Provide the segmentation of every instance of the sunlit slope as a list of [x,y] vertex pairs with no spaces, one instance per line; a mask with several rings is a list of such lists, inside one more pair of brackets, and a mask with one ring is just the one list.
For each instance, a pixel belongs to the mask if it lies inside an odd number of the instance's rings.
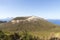
[[[57,25],[51,23],[42,18],[34,16],[30,16],[26,17],[17,17],[15,18],[11,21],[7,23],[0,24],[0,30],[13,31],[60,31],[60,27]],[[13,20],[14,20],[14,21],[13,22]]]

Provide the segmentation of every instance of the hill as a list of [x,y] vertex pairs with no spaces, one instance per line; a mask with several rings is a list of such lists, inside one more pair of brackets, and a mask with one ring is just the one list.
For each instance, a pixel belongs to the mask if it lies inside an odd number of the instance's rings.
[[0,21],[0,25],[2,23],[7,23],[7,21]]
[[9,31],[34,31],[32,32],[37,31],[60,31],[60,26],[54,24],[45,20],[45,19],[39,17],[33,16],[28,16],[26,17],[17,17],[15,18],[11,21],[7,23],[0,24],[0,30],[2,30],[6,31],[4,30]]

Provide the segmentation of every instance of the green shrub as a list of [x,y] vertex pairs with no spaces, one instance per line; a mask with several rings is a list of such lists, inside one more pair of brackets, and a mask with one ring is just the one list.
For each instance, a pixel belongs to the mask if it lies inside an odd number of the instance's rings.
[[33,36],[27,32],[26,31],[24,32],[22,33],[24,34],[20,35],[17,33],[12,34],[8,35],[1,31],[0,32],[0,40],[40,40],[39,37]]

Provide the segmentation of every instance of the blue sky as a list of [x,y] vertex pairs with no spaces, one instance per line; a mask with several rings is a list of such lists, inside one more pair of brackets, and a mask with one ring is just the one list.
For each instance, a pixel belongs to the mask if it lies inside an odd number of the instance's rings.
[[43,18],[52,19],[60,19],[60,0],[0,0],[0,18],[12,17],[23,16],[39,16]]

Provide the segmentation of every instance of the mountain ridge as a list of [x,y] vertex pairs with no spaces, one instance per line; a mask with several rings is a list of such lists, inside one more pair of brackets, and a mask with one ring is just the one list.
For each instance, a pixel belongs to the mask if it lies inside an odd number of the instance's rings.
[[[44,19],[54,24],[60,25],[60,19]],[[0,19],[0,21],[7,21],[8,22],[14,19],[15,18],[17,17],[12,18],[14,17],[9,18],[11,17]],[[24,17],[29,17],[27,16],[21,16]],[[31,16],[30,15],[30,17],[31,17]]]
[[[54,31],[55,30],[58,31],[59,29],[58,28],[60,28],[60,26],[56,25],[50,22],[48,22],[48,21],[42,18],[42,19],[40,17],[38,17],[39,19],[37,21],[34,21],[34,19],[33,19],[33,21],[31,21],[30,22],[27,20],[27,21],[20,21],[20,20],[22,20],[22,19],[24,20],[30,17],[28,17],[26,18],[26,17],[23,17],[23,18],[22,17],[19,17],[19,18],[16,17],[16,18],[12,19],[15,20],[15,23],[14,24],[11,21],[7,23],[4,23],[4,24],[0,24],[0,30],[8,30],[8,31],[23,31],[23,30],[27,30],[27,31]],[[33,17],[33,18],[36,18],[36,17]],[[16,23],[17,21],[18,23]],[[16,19],[16,20],[15,19]],[[19,20],[19,21],[18,20]],[[14,22],[14,21],[13,22]],[[20,22],[19,22],[20,21]],[[34,22],[33,21],[34,21]]]

